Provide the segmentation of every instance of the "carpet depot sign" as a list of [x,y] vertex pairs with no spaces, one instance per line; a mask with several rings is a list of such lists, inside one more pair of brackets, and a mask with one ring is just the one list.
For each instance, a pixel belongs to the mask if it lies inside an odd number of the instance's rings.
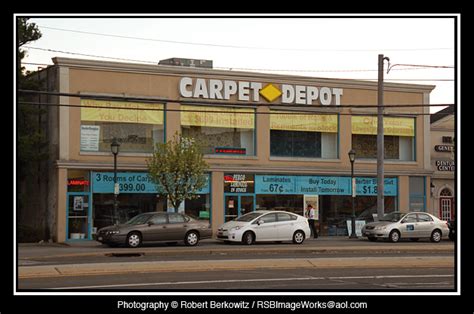
[[283,84],[279,87],[272,84],[265,84],[258,82],[236,81],[229,80],[207,79],[199,78],[193,79],[189,77],[184,77],[180,79],[179,90],[181,96],[187,98],[196,98],[222,100],[228,100],[235,95],[239,101],[244,101],[259,102],[261,95],[267,102],[273,102],[281,97],[281,104],[297,104],[310,105],[314,104],[327,105],[340,105],[343,89],[339,88],[321,87]]

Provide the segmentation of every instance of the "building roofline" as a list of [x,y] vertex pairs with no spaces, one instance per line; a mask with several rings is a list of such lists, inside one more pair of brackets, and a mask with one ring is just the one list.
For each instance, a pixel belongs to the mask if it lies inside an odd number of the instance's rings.
[[[159,65],[152,65],[144,64],[95,60],[58,57],[52,58],[54,66],[102,69],[106,70],[143,72],[159,74],[191,75],[214,76],[225,76],[240,77],[244,76],[249,79],[266,79],[270,81],[278,80],[285,81],[301,81],[302,84],[310,84],[312,83],[334,85],[347,85],[364,87],[370,89],[377,89],[377,81],[370,81],[351,79],[327,78],[304,76],[277,74],[272,74],[256,72],[220,70],[206,68]],[[384,90],[401,90],[413,92],[430,92],[437,86],[433,85],[428,85],[397,83],[392,83],[384,82]]]
[[454,114],[455,113],[454,106],[448,106],[448,107],[441,110],[430,115],[430,124],[432,124],[444,118]]

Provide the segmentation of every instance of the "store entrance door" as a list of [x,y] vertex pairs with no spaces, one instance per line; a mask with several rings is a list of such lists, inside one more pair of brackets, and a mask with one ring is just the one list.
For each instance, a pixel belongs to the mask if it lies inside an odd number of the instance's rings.
[[239,217],[243,214],[254,211],[255,209],[255,194],[225,194],[225,209],[224,218],[225,222],[232,220]]
[[67,226],[66,232],[67,236],[67,240],[91,239],[91,235],[90,231],[91,221],[90,193],[76,192],[67,193],[67,222],[66,226]]

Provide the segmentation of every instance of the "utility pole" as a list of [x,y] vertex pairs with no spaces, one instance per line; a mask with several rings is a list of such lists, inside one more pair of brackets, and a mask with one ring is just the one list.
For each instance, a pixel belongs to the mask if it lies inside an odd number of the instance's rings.
[[384,112],[383,109],[384,76],[383,71],[384,65],[383,67],[384,60],[390,61],[388,60],[390,59],[382,54],[378,54],[378,95],[377,128],[377,214],[378,220],[384,216],[384,140],[383,117]]

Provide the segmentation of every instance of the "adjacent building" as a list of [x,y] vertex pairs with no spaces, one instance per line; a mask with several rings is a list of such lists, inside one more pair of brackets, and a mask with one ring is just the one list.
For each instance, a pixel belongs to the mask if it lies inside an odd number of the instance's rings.
[[[199,198],[184,203],[181,210],[200,219],[209,219],[215,231],[221,223],[257,209],[281,209],[301,214],[307,203],[316,204],[319,232],[323,235],[347,235],[347,222],[352,214],[351,165],[347,153],[353,148],[356,152],[353,174],[356,178],[355,211],[358,220],[365,220],[375,213],[377,196],[376,169],[377,83],[358,80],[336,79],[215,70],[209,60],[181,61],[175,57],[158,65],[148,65],[63,58],[53,58],[54,64],[41,72],[48,77],[48,91],[55,92],[46,99],[50,104],[48,130],[52,160],[49,176],[48,208],[52,218],[50,224],[56,242],[92,237],[96,230],[112,222],[114,196],[113,183],[114,164],[110,146],[114,138],[121,144],[117,158],[117,174],[120,190],[117,200],[121,220],[125,220],[141,212],[168,210],[166,199],[157,197],[156,188],[148,178],[146,161],[151,155],[154,144],[171,138],[176,132],[198,139],[204,143],[205,158],[209,165],[207,186],[200,191]],[[432,146],[429,106],[429,94],[435,86],[385,83],[384,96],[385,109],[384,127],[385,139],[385,211],[426,211],[439,215],[438,207],[431,207]]]
[[453,107],[448,107],[431,115],[431,151],[432,167],[433,171],[431,183],[431,195],[434,214],[445,220],[455,219],[456,198],[455,173],[456,168],[455,161],[455,113]]

